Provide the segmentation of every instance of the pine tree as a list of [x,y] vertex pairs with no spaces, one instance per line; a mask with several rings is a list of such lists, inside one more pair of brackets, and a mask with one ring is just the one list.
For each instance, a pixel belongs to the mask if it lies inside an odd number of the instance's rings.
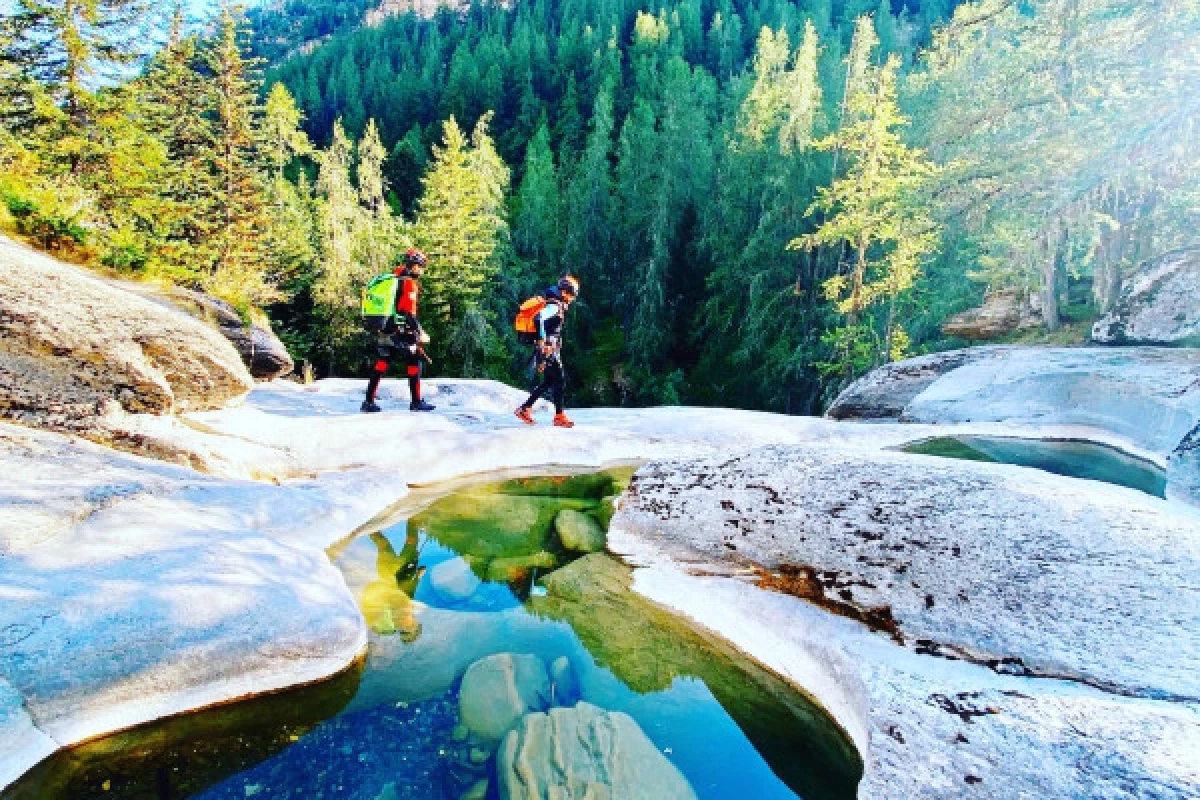
[[497,270],[493,257],[500,242],[509,233],[504,214],[504,196],[509,178],[508,170],[494,150],[488,131],[489,114],[479,119],[469,143],[452,116],[444,123],[442,144],[434,146],[431,166],[423,181],[424,190],[419,202],[415,235],[431,261],[425,275],[426,306],[442,323],[448,323],[477,303],[483,285]]
[[334,127],[333,139],[328,149],[318,154],[319,173],[316,187],[318,198],[318,238],[320,245],[318,276],[313,285],[313,298],[322,309],[328,321],[328,346],[333,350],[359,330],[356,320],[360,288],[371,278],[370,268],[357,258],[356,245],[357,232],[361,229],[362,213],[350,174],[353,157],[353,146],[339,121]]
[[889,361],[897,355],[894,311],[896,298],[913,285],[920,272],[922,262],[937,246],[936,227],[915,194],[936,171],[920,152],[906,146],[898,130],[907,123],[896,102],[896,77],[899,67],[899,58],[893,55],[882,69],[867,72],[866,87],[850,99],[848,110],[854,121],[835,134],[814,144],[820,149],[840,148],[850,162],[845,175],[821,191],[811,210],[832,213],[816,231],[793,240],[790,247],[803,248],[847,244],[854,251],[848,274],[840,274],[825,281],[825,295],[847,320],[839,367],[852,369],[854,365],[846,360],[860,349],[865,332],[859,327],[865,310],[881,297],[890,300],[882,355]]
[[539,272],[546,278],[554,272],[561,252],[561,206],[558,174],[551,149],[547,120],[543,117],[526,151],[522,179],[514,199],[513,230],[513,242],[518,254],[540,266]]
[[287,179],[287,171],[299,158],[313,155],[313,147],[301,127],[303,117],[290,93],[283,84],[276,83],[269,92],[264,109],[261,148],[270,172],[267,185],[270,212],[266,237],[266,247],[272,275],[282,283],[291,284],[311,272],[316,258],[315,241],[316,233],[312,205],[311,189],[302,171],[297,184]]
[[214,130],[213,181],[214,194],[213,245],[215,259],[210,274],[202,281],[207,290],[243,308],[268,302],[280,297],[270,275],[265,236],[270,214],[263,160],[259,151],[262,111],[257,98],[259,83],[255,72],[256,62],[244,56],[239,19],[227,7],[221,14],[217,36],[204,53],[205,62],[212,75],[210,99]]
[[38,81],[64,110],[71,134],[81,136],[94,106],[95,96],[91,88],[96,77],[107,78],[136,59],[146,41],[152,5],[145,0],[14,0],[16,8],[3,19],[5,47],[0,60],[19,65],[26,75]]
[[399,231],[390,206],[385,200],[387,188],[383,172],[384,162],[387,152],[380,140],[377,128],[373,119],[368,122],[364,135],[357,145],[357,174],[359,199],[363,212],[360,223],[362,228],[358,236],[359,255],[357,260],[366,265],[372,274],[382,273],[392,264],[395,252],[399,246],[397,239]]

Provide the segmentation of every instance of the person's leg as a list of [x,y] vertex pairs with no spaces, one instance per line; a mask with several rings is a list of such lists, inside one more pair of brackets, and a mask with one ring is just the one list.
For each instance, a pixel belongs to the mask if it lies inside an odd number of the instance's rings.
[[415,352],[409,352],[406,356],[406,365],[408,381],[410,392],[410,410],[417,411],[431,411],[436,407],[425,402],[422,397],[421,387],[422,365],[419,354]]
[[565,414],[565,372],[561,364],[557,362],[554,365],[553,382],[553,396],[556,412],[553,422],[554,426],[569,428],[575,425]]
[[525,402],[516,409],[515,413],[517,417],[527,424],[535,424],[530,412],[535,403],[548,391],[551,389],[551,385],[550,375],[543,371],[541,379],[537,386],[533,389]]
[[388,368],[388,354],[384,348],[377,348],[376,358],[371,375],[368,381],[366,396],[360,410],[367,412],[375,412],[381,410],[375,402],[377,392],[380,384]]
[[564,414],[565,396],[565,373],[561,364],[556,362],[553,366],[554,371],[553,375],[552,394],[552,398],[557,416]]

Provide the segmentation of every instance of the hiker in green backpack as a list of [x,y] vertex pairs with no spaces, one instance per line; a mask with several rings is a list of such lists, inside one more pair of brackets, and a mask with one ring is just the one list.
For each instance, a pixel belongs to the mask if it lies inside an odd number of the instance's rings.
[[[408,249],[394,273],[396,280],[394,305],[388,314],[382,315],[383,323],[377,322],[379,318],[364,316],[369,328],[377,332],[374,367],[361,408],[363,412],[378,412],[382,409],[375,403],[376,393],[391,361],[400,358],[405,362],[410,392],[410,411],[430,412],[436,407],[422,400],[421,390],[422,360],[429,360],[424,351],[424,345],[429,339],[417,319],[417,303],[420,291],[419,280],[427,263],[426,255],[418,249]],[[364,296],[364,307],[368,300]]]

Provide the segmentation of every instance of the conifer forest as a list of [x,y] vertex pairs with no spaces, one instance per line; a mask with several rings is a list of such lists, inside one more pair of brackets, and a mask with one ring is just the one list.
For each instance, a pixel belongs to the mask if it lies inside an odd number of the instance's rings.
[[511,318],[522,300],[569,271],[583,283],[564,338],[574,405],[696,404],[816,414],[851,379],[884,362],[964,345],[941,329],[946,318],[1005,291],[1019,297],[1038,323],[1011,335],[1023,341],[1081,343],[1093,319],[1110,309],[1137,265],[1200,239],[1200,0],[517,0],[436,7],[361,0],[274,3],[246,10],[224,5],[202,20],[143,0],[10,0],[0,13],[0,228],[101,272],[191,287],[228,300],[247,318],[268,318],[295,358],[317,375],[364,376],[369,342],[359,320],[359,290],[410,246],[429,253],[422,308],[436,375],[496,378],[523,385],[528,352],[516,341]]

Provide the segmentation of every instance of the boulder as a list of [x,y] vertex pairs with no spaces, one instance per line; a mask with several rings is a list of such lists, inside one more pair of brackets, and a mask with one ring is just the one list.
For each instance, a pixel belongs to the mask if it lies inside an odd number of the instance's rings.
[[256,380],[268,381],[291,373],[294,368],[294,363],[286,347],[273,332],[267,320],[250,321],[243,318],[231,304],[196,291],[177,289],[169,297],[194,315],[214,325],[220,333],[226,337],[238,352],[243,362]]
[[855,381],[840,393],[825,415],[836,420],[861,419],[899,419],[909,402],[944,375],[978,359],[993,357],[999,352],[1010,348],[982,347],[930,354],[889,364],[876,369]]
[[551,696],[550,684],[544,662],[534,654],[498,653],[484,658],[472,664],[464,675],[459,697],[459,706],[462,722],[478,740],[489,743],[497,742],[529,712],[545,709],[549,705]]
[[931,652],[966,659],[1015,673],[1066,679],[1130,696],[1200,698],[1200,631],[1192,589],[1200,579],[1200,543],[1194,511],[1136,491],[1015,466],[809,445],[766,447],[745,455],[644,465],[613,527],[649,538],[667,551],[692,553],[698,559],[735,559],[778,573],[767,584],[862,621]]
[[568,800],[616,800],[684,800],[697,797],[688,782],[675,766],[660,752],[631,717],[621,712],[610,712],[582,702],[572,708],[555,708],[546,713],[528,713],[505,738],[497,755],[500,796],[504,800],[542,800],[547,797]]
[[878,368],[846,389],[831,408],[828,415],[840,418],[889,418],[922,423],[1006,422],[1033,426],[1062,425],[1088,426],[1124,437],[1145,450],[1166,458],[1200,419],[1200,350],[1177,348],[1125,348],[981,347],[920,357]]
[[1128,281],[1113,311],[1098,320],[1093,326],[1092,341],[1103,344],[1200,344],[1200,247],[1170,252],[1148,262]]
[[429,570],[429,578],[430,586],[444,599],[452,601],[462,601],[471,597],[477,590],[481,583],[480,579],[475,575],[470,566],[463,558],[459,557],[439,563]]
[[118,406],[128,412],[158,414],[219,408],[250,390],[254,382],[231,344],[213,328],[183,313],[114,286],[96,276],[0,237],[0,415],[57,426],[96,416]]
[[566,549],[579,552],[590,553],[603,550],[606,545],[606,534],[598,522],[590,515],[565,508],[557,514],[554,521],[554,526],[561,542]]
[[992,340],[1016,331],[1040,326],[1041,320],[1030,304],[1028,293],[1020,290],[1011,289],[987,293],[981,307],[968,310],[947,318],[942,327],[943,334],[974,340]]

